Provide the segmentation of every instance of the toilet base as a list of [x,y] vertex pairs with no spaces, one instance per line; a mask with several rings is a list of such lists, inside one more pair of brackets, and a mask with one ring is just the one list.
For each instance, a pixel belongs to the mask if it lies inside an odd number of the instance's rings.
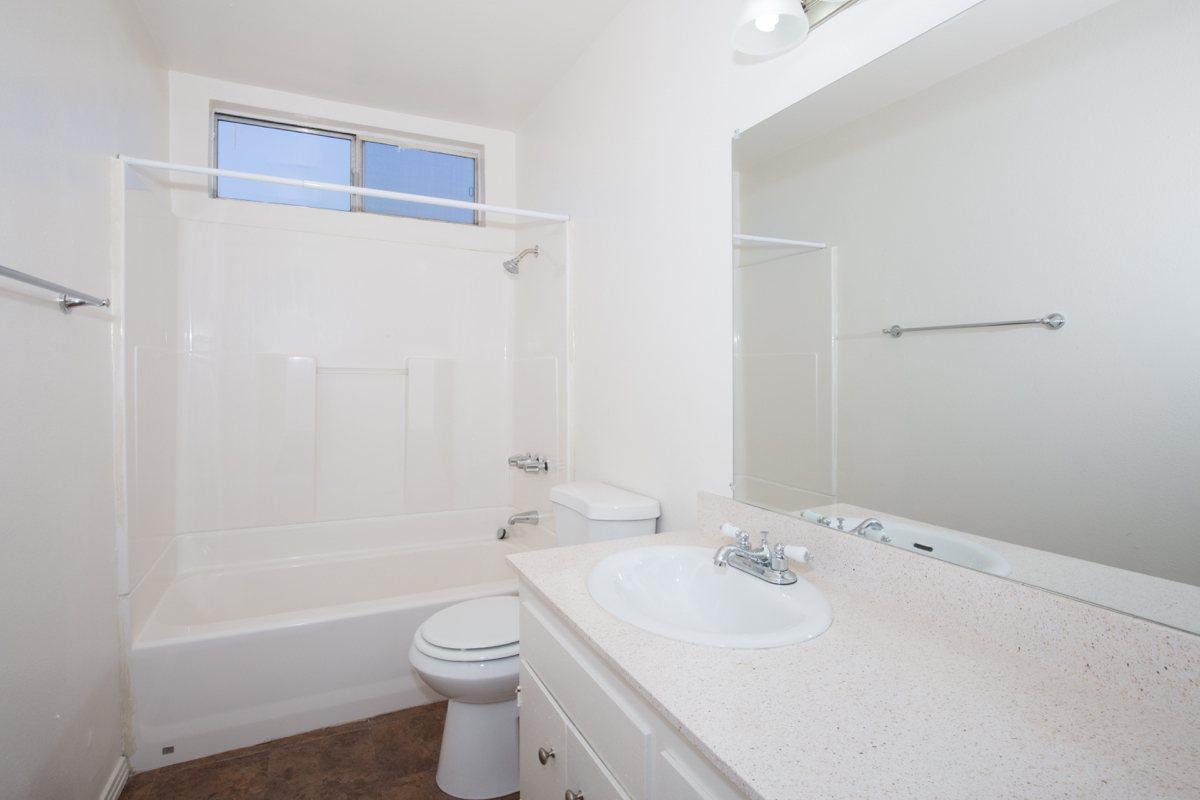
[[519,783],[518,728],[517,700],[513,698],[502,702],[477,704],[449,700],[436,777],[437,784],[445,793],[464,800],[481,800],[500,797],[517,792]]

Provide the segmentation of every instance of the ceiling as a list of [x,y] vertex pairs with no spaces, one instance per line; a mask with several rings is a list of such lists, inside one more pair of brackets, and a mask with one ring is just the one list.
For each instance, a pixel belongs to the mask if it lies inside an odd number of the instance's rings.
[[515,129],[628,0],[594,0],[567,2],[560,0],[168,0],[131,0],[145,21],[168,69],[181,71],[358,104],[505,129]]

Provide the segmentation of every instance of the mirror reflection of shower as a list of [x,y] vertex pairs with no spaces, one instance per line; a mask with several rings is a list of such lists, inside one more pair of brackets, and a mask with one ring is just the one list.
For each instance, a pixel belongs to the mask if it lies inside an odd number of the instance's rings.
[[519,274],[520,263],[522,259],[531,254],[535,257],[539,256],[540,249],[540,245],[535,246],[521,251],[518,255],[511,259],[504,261],[503,265],[506,271],[515,275]]

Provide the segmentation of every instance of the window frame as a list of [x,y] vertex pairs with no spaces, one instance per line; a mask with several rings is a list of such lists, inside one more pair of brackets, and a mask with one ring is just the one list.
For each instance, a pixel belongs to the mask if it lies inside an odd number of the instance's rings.
[[[250,116],[243,112],[214,108],[210,114],[209,157],[211,166],[218,169],[218,122],[225,121],[260,126],[301,133],[345,139],[351,141],[351,185],[364,188],[364,146],[366,142],[421,150],[443,155],[472,158],[474,165],[474,202],[483,204],[483,146],[449,143],[401,133],[389,133],[345,127],[318,127],[280,117],[270,116]],[[483,214],[479,209],[472,210],[472,222],[463,222],[364,210],[362,195],[351,194],[349,213],[362,213],[377,216],[459,225],[485,226]],[[213,199],[263,203],[271,205],[288,205],[265,200],[246,200],[239,198],[221,197],[218,193],[218,175],[209,180],[209,196]],[[313,206],[297,205],[296,207],[317,208]]]

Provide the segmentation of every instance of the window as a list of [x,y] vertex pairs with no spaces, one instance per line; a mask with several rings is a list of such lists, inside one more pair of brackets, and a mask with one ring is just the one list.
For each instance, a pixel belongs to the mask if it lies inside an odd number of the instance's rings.
[[[353,183],[352,157],[354,140],[350,136],[218,117],[216,124],[216,164],[217,168],[344,184]],[[241,179],[222,177],[217,179],[216,193],[218,197],[307,206],[347,211],[351,209],[351,195]]]
[[[367,187],[475,202],[476,158],[397,146],[371,141],[363,141],[363,185]],[[425,218],[472,224],[476,222],[474,210],[436,206],[384,198],[362,197],[363,211]]]
[[[478,201],[479,150],[455,150],[430,142],[426,148],[408,143],[393,143],[352,133],[322,130],[260,120],[217,114],[214,123],[214,161],[217,168],[352,185],[473,202]],[[382,198],[352,196],[341,193],[224,177],[215,179],[214,197],[307,206],[354,212],[365,212],[478,225],[480,220],[476,211]]]

